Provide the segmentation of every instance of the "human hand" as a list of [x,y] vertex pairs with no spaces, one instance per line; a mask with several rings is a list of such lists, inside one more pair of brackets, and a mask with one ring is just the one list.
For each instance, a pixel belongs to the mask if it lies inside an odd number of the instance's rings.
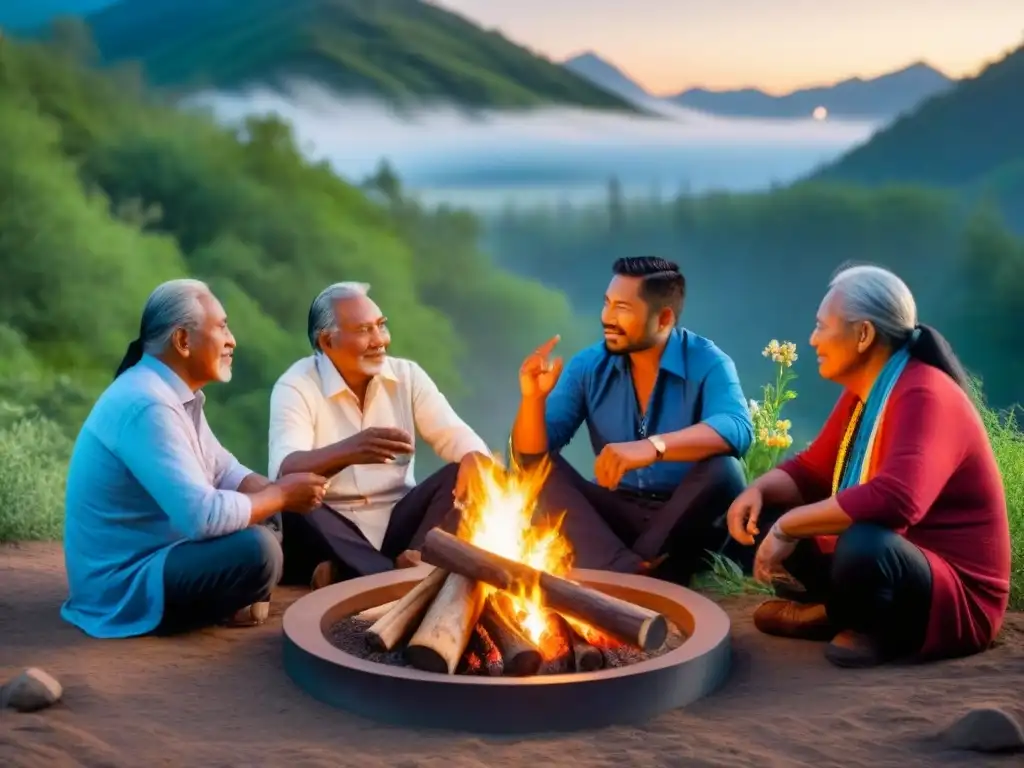
[[564,366],[562,358],[549,359],[552,352],[560,339],[560,336],[556,335],[540,346],[532,353],[526,357],[520,368],[519,377],[522,398],[544,398],[552,391]]
[[648,439],[630,442],[614,443],[606,445],[598,456],[595,463],[595,477],[598,484],[606,488],[613,490],[617,488],[623,476],[630,471],[653,464],[657,459],[657,449]]
[[295,473],[282,476],[273,484],[281,491],[284,499],[284,510],[302,513],[307,513],[320,506],[326,493],[328,485],[328,480],[321,476],[313,473]]
[[340,442],[348,465],[373,464],[381,464],[403,459],[407,462],[415,450],[414,439],[409,433],[401,429],[386,427],[370,427]]
[[758,521],[763,505],[763,496],[761,490],[755,487],[748,487],[732,503],[727,513],[727,523],[729,532],[733,539],[742,544],[749,546],[753,545],[755,541],[755,536],[759,534]]
[[453,496],[457,503],[465,504],[470,494],[470,490],[473,479],[480,476],[484,472],[490,470],[494,463],[493,457],[487,454],[476,452],[472,452],[465,455],[459,464]]
[[798,541],[786,541],[771,531],[764,539],[757,550],[753,570],[753,575],[756,580],[764,584],[772,584],[775,579],[790,577],[782,563],[795,551]]

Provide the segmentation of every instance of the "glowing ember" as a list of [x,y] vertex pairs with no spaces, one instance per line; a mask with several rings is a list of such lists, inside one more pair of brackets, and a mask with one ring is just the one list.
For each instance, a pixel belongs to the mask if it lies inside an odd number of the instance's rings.
[[[497,460],[490,466],[481,470],[471,481],[468,494],[469,500],[464,508],[458,536],[476,546],[508,559],[526,564],[539,571],[563,577],[572,567],[572,548],[560,530],[562,515],[550,523],[534,525],[533,519],[541,489],[551,469],[550,461],[545,460],[532,468],[520,468],[508,472]],[[536,583],[525,588],[523,594],[511,595],[515,616],[507,616],[537,647],[546,660],[557,651],[557,639],[549,630],[548,611],[544,608],[541,591]],[[485,587],[488,594],[495,588]]]

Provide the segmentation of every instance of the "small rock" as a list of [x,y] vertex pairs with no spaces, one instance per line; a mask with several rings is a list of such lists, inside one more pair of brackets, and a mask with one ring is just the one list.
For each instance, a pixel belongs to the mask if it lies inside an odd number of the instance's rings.
[[954,748],[988,753],[1003,752],[1012,752],[1024,750],[1024,729],[1012,715],[1001,709],[993,707],[980,707],[971,710],[948,727],[942,735],[946,742]]
[[49,674],[38,668],[29,668],[0,688],[0,708],[12,708],[20,712],[31,712],[43,709],[52,705],[59,701],[63,692],[61,684]]

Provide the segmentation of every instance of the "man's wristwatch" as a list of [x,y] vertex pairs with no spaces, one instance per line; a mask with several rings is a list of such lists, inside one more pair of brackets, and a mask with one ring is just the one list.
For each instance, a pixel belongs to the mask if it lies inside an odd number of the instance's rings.
[[661,461],[664,457],[666,446],[660,436],[655,435],[647,438],[647,440],[656,448],[656,461]]

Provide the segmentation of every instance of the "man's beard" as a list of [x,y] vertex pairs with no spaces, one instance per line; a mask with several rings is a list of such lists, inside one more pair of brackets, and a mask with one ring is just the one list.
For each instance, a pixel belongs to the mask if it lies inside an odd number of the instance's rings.
[[631,354],[648,350],[658,342],[653,333],[649,332],[639,339],[631,340],[627,339],[625,335],[618,336],[618,340],[623,346],[613,347],[608,346],[608,339],[604,339],[604,347],[608,354]]
[[612,355],[625,355],[645,351],[655,346],[655,340],[651,337],[645,337],[644,339],[636,341],[630,341],[619,347],[613,348],[609,346],[608,338],[604,340],[606,351]]

